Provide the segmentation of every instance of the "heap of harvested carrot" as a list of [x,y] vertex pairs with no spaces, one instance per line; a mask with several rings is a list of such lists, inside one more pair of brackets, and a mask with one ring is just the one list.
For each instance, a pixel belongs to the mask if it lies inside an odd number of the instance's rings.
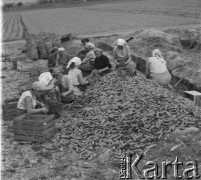
[[130,151],[138,149],[146,150],[153,146],[165,135],[171,132],[176,128],[184,129],[191,126],[199,126],[199,122],[201,118],[201,110],[193,105],[191,101],[160,86],[156,83],[147,79],[141,75],[134,77],[129,76],[125,71],[118,70],[106,75],[100,79],[100,81],[89,87],[84,96],[72,105],[69,110],[69,114],[64,119],[64,123],[60,129],[62,136],[70,146],[73,149],[80,154],[80,157],[88,159],[93,158],[93,152],[105,147],[113,149],[119,153],[125,145]]

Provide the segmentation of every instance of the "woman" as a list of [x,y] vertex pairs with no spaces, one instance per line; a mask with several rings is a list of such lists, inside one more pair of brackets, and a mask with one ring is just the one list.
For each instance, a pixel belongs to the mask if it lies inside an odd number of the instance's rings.
[[48,58],[48,67],[51,68],[55,66],[56,66],[56,60],[58,51],[58,47],[54,47],[51,51]]
[[46,88],[45,92],[41,95],[41,100],[48,108],[49,109],[48,114],[55,114],[59,116],[61,115],[62,107],[60,95],[60,92],[58,87],[54,85],[55,81],[52,76],[50,72],[43,72],[39,77],[39,81],[45,84]]
[[125,40],[123,39],[118,39],[117,42],[117,47],[116,45],[113,51],[114,61],[118,69],[118,67],[124,67],[132,74],[136,75],[136,64],[132,61],[130,49]]
[[73,85],[74,86],[78,88],[82,91],[84,91],[86,87],[87,84],[88,86],[89,82],[84,80],[82,74],[81,70],[77,68],[80,66],[81,62],[80,58],[76,57],[75,57],[71,59],[67,67],[68,68],[69,68],[68,74],[72,81]]
[[146,77],[149,78],[150,78],[158,82],[159,84],[164,86],[169,84],[171,80],[171,76],[167,69],[166,65],[166,61],[164,59],[160,50],[156,49],[153,51],[152,52],[152,57],[148,58],[148,60],[146,62]]
[[[39,81],[33,82],[31,90],[23,92],[18,102],[17,107],[17,113],[18,117],[19,115],[27,113],[32,114],[41,114],[39,113],[47,114],[48,110],[43,103],[40,102],[36,99],[42,95],[42,94],[46,89],[45,85],[41,82]],[[36,109],[36,107],[37,105],[39,105],[42,107],[38,109]]]
[[95,62],[95,59],[96,57],[93,50],[95,49],[95,47],[92,43],[88,42],[90,43],[86,43],[85,48],[87,52],[86,56],[82,61],[82,63],[79,68],[82,71],[83,75],[84,76],[85,76],[89,74],[93,71]]
[[73,86],[72,80],[71,79],[68,75],[64,75],[62,70],[59,66],[58,68],[54,68],[53,71],[54,75],[58,81],[54,84],[57,85],[60,91],[61,95],[61,101],[64,103],[68,103],[72,102],[77,99],[78,96],[82,95],[82,93],[78,88],[74,87]]
[[103,75],[110,72],[111,66],[111,65],[109,61],[108,57],[103,54],[103,50],[98,48],[95,48],[94,51],[96,57],[95,60],[95,66],[94,64],[95,69],[99,75],[100,73],[101,77]]
[[56,59],[56,66],[62,66],[62,67],[66,66],[69,61],[69,56],[65,53],[65,49],[62,47],[61,46],[58,50],[58,55]]

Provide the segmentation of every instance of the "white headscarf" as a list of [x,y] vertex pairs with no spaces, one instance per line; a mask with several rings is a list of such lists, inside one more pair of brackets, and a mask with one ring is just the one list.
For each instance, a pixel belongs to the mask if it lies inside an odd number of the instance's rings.
[[123,39],[119,38],[117,41],[117,45],[121,46],[125,46],[126,45],[126,41]]
[[152,56],[156,58],[161,61],[161,62],[166,64],[166,61],[165,61],[163,56],[162,55],[161,51],[158,49],[156,49],[152,51]]
[[66,68],[69,68],[70,65],[73,61],[75,64],[75,66],[79,66],[82,62],[80,58],[79,57],[75,57],[71,59],[68,63]]
[[96,47],[95,46],[93,43],[89,42],[87,44],[86,42],[85,48],[92,50]]
[[49,83],[53,78],[50,72],[45,72],[41,74],[40,73],[39,80],[39,81],[43,83],[45,86],[49,84]]
[[65,52],[65,49],[63,47],[59,47],[61,48],[58,48],[58,52]]

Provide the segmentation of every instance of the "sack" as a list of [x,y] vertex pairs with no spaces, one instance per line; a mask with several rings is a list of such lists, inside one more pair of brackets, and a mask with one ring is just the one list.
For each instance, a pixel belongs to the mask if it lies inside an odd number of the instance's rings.
[[35,42],[29,42],[31,43],[27,44],[27,57],[30,59],[34,60],[38,60],[39,58],[39,56],[37,46]]
[[45,45],[41,42],[37,45],[39,56],[40,59],[47,59],[48,58],[48,54],[46,50]]

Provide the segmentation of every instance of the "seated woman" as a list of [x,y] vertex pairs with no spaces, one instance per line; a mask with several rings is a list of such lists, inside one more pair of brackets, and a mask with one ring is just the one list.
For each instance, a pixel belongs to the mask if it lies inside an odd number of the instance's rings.
[[56,59],[56,66],[62,66],[62,67],[66,66],[70,59],[69,58],[69,57],[70,56],[65,53],[65,49],[63,47],[59,47],[61,48],[58,48],[58,55]]
[[115,46],[113,51],[114,61],[117,66],[117,68],[120,67],[124,67],[132,74],[136,75],[136,64],[132,61],[131,56],[130,48],[129,47],[124,39],[118,39],[117,42],[117,46]]
[[56,60],[58,52],[58,47],[54,47],[51,51],[48,58],[48,67],[51,68],[56,66]]
[[146,62],[146,77],[149,78],[150,78],[156,81],[161,85],[165,85],[164,86],[169,84],[171,80],[171,76],[167,69],[166,64],[166,62],[163,57],[160,51],[161,50],[155,49],[156,50],[152,51],[152,57],[148,58],[148,60]]
[[65,75],[63,74],[63,70],[59,67],[55,68],[53,70],[54,75],[58,81],[56,82],[55,83],[56,87],[57,85],[59,89],[61,94],[61,102],[65,103],[69,103],[72,102],[77,99],[78,96],[82,95],[82,92],[77,88],[73,86],[72,80],[69,75]]
[[[40,97],[42,93],[46,90],[45,85],[41,82],[37,81],[32,84],[31,90],[23,92],[18,102],[17,107],[17,114],[18,116],[26,113],[33,114],[38,114],[42,113],[47,114],[48,110],[43,103],[39,102],[36,98]],[[36,109],[36,105],[40,105],[42,107],[38,109]]]
[[50,72],[43,72],[39,77],[39,81],[43,83],[46,87],[46,89],[43,94],[42,94],[40,98],[41,100],[48,108],[49,109],[48,114],[54,114],[59,116],[61,115],[62,107],[61,101],[59,88],[58,87],[54,85],[55,81],[52,76]]
[[102,76],[103,75],[110,72],[111,66],[110,61],[109,63],[109,58],[103,54],[103,50],[98,48],[95,48],[94,51],[96,57],[95,60],[95,65],[94,65],[96,72]]
[[89,82],[84,80],[82,74],[81,70],[77,68],[80,66],[81,62],[80,58],[76,57],[75,57],[71,59],[67,67],[68,69],[69,67],[69,71],[68,74],[72,81],[73,85],[74,86],[78,88],[82,91],[84,91],[86,87],[87,84],[88,86]]
[[90,43],[86,43],[85,48],[87,52],[87,53],[86,57],[82,60],[82,63],[79,68],[82,71],[83,75],[84,76],[89,75],[92,71],[94,69],[95,59],[96,57],[93,50],[95,47],[92,43],[88,42]]

